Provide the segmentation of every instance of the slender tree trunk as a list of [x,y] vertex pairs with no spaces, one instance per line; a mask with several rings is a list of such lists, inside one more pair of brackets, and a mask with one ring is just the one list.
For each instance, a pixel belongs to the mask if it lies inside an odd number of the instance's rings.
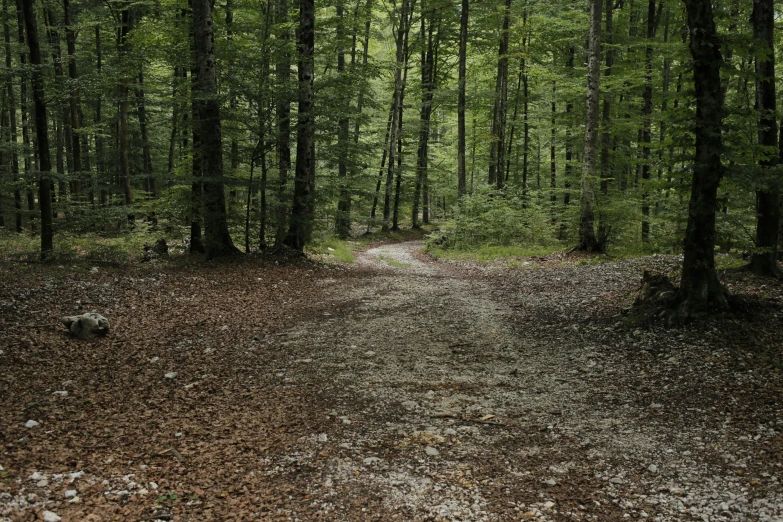
[[409,0],[402,0],[399,23],[396,33],[396,59],[391,130],[390,134],[388,159],[383,214],[383,231],[389,231],[391,222],[392,198],[392,193],[396,160],[396,151],[402,93],[402,75],[405,62],[404,49],[406,33],[408,32],[408,8],[412,6]]
[[554,225],[557,221],[557,197],[556,190],[557,186],[556,165],[556,103],[555,99],[556,93],[556,84],[553,84],[552,92],[551,113],[550,157],[550,192],[551,214],[551,221]]
[[51,196],[51,164],[49,148],[47,112],[42,65],[42,60],[38,38],[37,27],[33,5],[34,0],[20,0],[23,12],[30,55],[30,62],[33,67],[31,73],[32,94],[35,110],[36,135],[39,152],[39,201],[41,216],[41,259],[45,261],[51,257],[53,253],[52,207]]
[[[123,190],[124,203],[128,209],[128,222],[132,227],[135,221],[135,216],[130,207],[133,203],[133,197],[129,158],[129,132],[128,123],[129,93],[128,85],[129,81],[127,74],[123,74],[119,86],[119,149],[120,179]],[[126,3],[121,12],[121,25],[119,35],[119,49],[122,62],[126,63],[130,55],[130,45],[127,39],[133,23],[131,6]]]
[[375,218],[377,209],[381,186],[383,181],[388,149],[389,140],[391,136],[391,128],[393,121],[393,117],[395,110],[395,104],[393,99],[387,121],[387,125],[379,172],[372,206],[371,210],[370,221],[368,225],[368,233],[370,232],[370,228]]
[[[754,0],[752,17],[754,37],[759,49],[763,49],[764,54],[758,55],[756,59],[756,105],[759,111],[758,130],[759,144],[765,148],[764,153],[769,155],[759,163],[763,171],[769,171],[778,166],[780,153],[776,115],[775,65],[774,36],[774,2],[770,0]],[[779,191],[774,188],[776,182],[768,183],[763,180],[762,185],[771,187],[756,190],[756,250],[751,257],[750,268],[754,273],[764,276],[778,275],[777,256],[778,236],[780,224],[780,200]]]
[[506,0],[501,35],[496,83],[496,97],[492,131],[492,143],[490,151],[489,184],[495,183],[498,189],[502,189],[504,184],[505,150],[505,140],[508,94],[508,60],[509,28],[511,12],[511,0]]
[[[522,91],[524,58],[520,59],[520,64],[517,81],[517,85],[514,100],[514,106],[506,153],[506,162],[503,169],[504,181],[507,184],[510,176],[512,152],[514,147],[514,141],[520,96]],[[513,172],[515,172],[513,180],[516,185],[518,182],[518,164]],[[523,193],[525,189],[523,185]]]
[[397,151],[396,158],[397,162],[396,169],[396,179],[392,215],[392,225],[391,230],[395,231],[399,230],[399,206],[401,194],[401,187],[403,168],[403,127],[404,103],[405,91],[407,83],[409,56],[409,32],[412,21],[413,10],[411,6],[411,15],[407,23],[408,30],[406,31],[403,49],[404,62],[403,65],[403,76],[398,108],[399,114],[397,125],[398,125],[397,140]]
[[315,178],[314,129],[315,125],[313,115],[314,48],[315,36],[314,28],[315,16],[314,0],[300,0],[298,43],[299,58],[298,67],[298,106],[297,129],[297,155],[295,171],[295,182],[290,224],[285,244],[292,248],[302,251],[311,234],[314,208],[314,182]]
[[[22,234],[22,202],[19,171],[18,136],[15,96],[13,76],[9,75],[7,82],[7,91],[9,122],[9,135],[11,162],[10,160],[11,174],[14,185],[15,231]],[[3,23],[5,50],[5,63],[8,71],[13,71],[13,65],[11,43],[11,32],[9,23],[8,0],[3,0],[3,9],[4,19]]]
[[153,171],[149,138],[148,133],[148,126],[146,113],[145,88],[143,71],[140,71],[138,77],[138,86],[136,90],[137,111],[142,143],[142,167],[149,198],[157,198],[156,184],[153,175]]
[[[105,207],[108,202],[108,195],[105,168],[105,163],[102,132],[102,98],[99,91],[95,101],[95,106],[94,123],[97,130],[95,136],[96,171],[99,189],[99,203],[101,207]],[[102,52],[100,34],[100,26],[96,24],[95,29],[96,57],[96,69],[100,79],[102,75]]]
[[[600,165],[601,178],[600,185],[601,192],[605,197],[608,193],[608,180],[613,177],[612,169],[610,164],[611,130],[611,116],[612,98],[610,94],[605,91],[604,93],[602,109],[602,123]],[[607,0],[606,5],[605,26],[605,34],[604,41],[606,46],[605,57],[605,65],[604,75],[607,80],[611,77],[615,55],[615,51],[610,47],[613,43],[613,0]],[[606,225],[601,218],[601,223],[600,228],[605,230]],[[601,214],[599,218],[604,217]]]
[[651,178],[651,164],[650,166],[652,136],[651,135],[653,106],[653,87],[652,83],[653,63],[653,49],[652,44],[656,34],[660,13],[663,3],[661,2],[656,15],[656,0],[648,0],[647,31],[647,45],[645,49],[645,87],[643,93],[643,124],[641,137],[642,153],[641,177],[644,181],[642,183],[642,213],[643,217],[641,238],[643,243],[650,243],[650,223],[649,219],[650,213],[649,194],[647,183]]
[[335,226],[335,231],[337,236],[344,239],[349,237],[351,225],[350,214],[345,213],[350,207],[350,189],[348,179],[348,162],[349,120],[348,115],[350,108],[350,97],[347,91],[345,50],[343,42],[345,38],[345,24],[343,0],[339,0],[336,9],[338,21],[336,40],[338,48],[337,59],[337,67],[338,77],[343,89],[343,98],[339,104],[341,108],[341,116],[338,122],[337,146],[338,150],[338,172],[339,198]]
[[22,132],[23,148],[24,177],[26,188],[26,195],[29,225],[32,233],[36,233],[36,226],[34,218],[35,208],[35,198],[31,188],[31,169],[32,165],[31,158],[31,154],[32,148],[29,131],[30,125],[28,117],[28,100],[27,87],[29,79],[27,76],[27,56],[24,50],[26,46],[25,29],[25,21],[20,0],[16,0],[17,12],[18,41],[20,45],[20,69],[22,72],[20,76],[20,105]]
[[695,125],[696,145],[689,211],[684,247],[682,282],[677,297],[680,303],[679,315],[682,320],[713,307],[726,308],[728,303],[715,271],[714,249],[716,233],[715,223],[717,206],[717,193],[722,174],[721,155],[723,151],[722,126],[724,100],[720,79],[720,73],[723,62],[720,49],[721,40],[717,33],[710,0],[684,0],[687,11],[690,39],[690,51],[692,56],[696,99],[696,118]]
[[593,180],[596,173],[599,112],[600,64],[602,0],[591,0],[590,7],[590,23],[588,61],[588,77],[584,156],[584,161],[581,182],[579,242],[578,249],[593,251],[601,251],[604,247],[598,241],[595,235],[594,218],[595,196],[593,186]]
[[275,240],[275,246],[282,245],[286,237],[289,206],[286,191],[291,161],[290,141],[291,127],[291,102],[289,93],[291,70],[291,58],[288,50],[289,34],[287,26],[288,22],[288,0],[276,0],[275,4],[276,16],[276,24],[282,28],[277,36],[280,42],[281,49],[278,53],[278,59],[275,66],[276,71],[277,89],[276,114],[277,134],[276,145],[278,172],[277,208],[276,213],[277,226]]
[[[231,202],[237,198],[236,178],[240,160],[239,155],[239,147],[236,130],[231,128],[230,157],[230,163],[231,169],[229,177]],[[235,65],[233,57],[233,52],[228,57],[228,62],[229,104],[230,114],[229,121],[235,126],[234,122],[238,117],[237,112],[238,104],[235,89],[236,76],[235,71]],[[233,41],[234,33],[234,21],[233,0],[226,0],[226,14],[225,21],[227,38]]]
[[[420,112],[419,141],[417,151],[417,174],[414,195],[414,203],[412,215],[412,227],[416,229],[420,228],[419,215],[419,204],[425,175],[428,168],[428,149],[431,113],[435,78],[434,74],[433,51],[433,23],[430,19],[429,33],[425,35],[425,17],[422,17],[421,38],[422,42],[426,39],[427,43],[426,47],[422,44],[421,53],[421,69],[422,99]],[[464,106],[462,116],[464,125]],[[462,162],[464,167],[464,149]]]
[[224,188],[222,136],[220,110],[220,101],[217,97],[218,93],[211,0],[193,0],[193,26],[197,74],[196,91],[194,95],[198,112],[198,120],[200,143],[201,174],[204,197],[204,234],[206,254],[209,259],[238,252],[232,241],[228,230]]
[[[465,118],[466,96],[466,64],[469,12],[469,0],[461,0],[460,37],[459,43],[458,74],[458,180],[458,195],[460,198],[466,194],[466,163],[465,159],[466,151],[466,133]],[[418,212],[414,212],[414,218],[417,218]]]
[[80,119],[79,80],[75,49],[76,39],[76,34],[74,30],[71,13],[70,0],[63,0],[64,16],[66,39],[66,45],[68,56],[68,74],[71,84],[68,106],[70,112],[71,138],[71,147],[73,159],[73,170],[71,174],[73,179],[74,197],[78,204],[82,198],[82,184],[84,173],[80,136],[81,123]]

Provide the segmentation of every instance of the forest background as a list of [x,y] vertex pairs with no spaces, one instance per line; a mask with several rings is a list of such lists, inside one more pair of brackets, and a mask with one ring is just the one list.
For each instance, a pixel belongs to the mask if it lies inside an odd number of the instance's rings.
[[[0,222],[9,251],[26,253],[41,230],[42,253],[73,250],[87,236],[97,248],[139,236],[140,222],[173,238],[186,238],[189,250],[216,255],[235,251],[234,242],[249,251],[283,243],[298,249],[315,240],[438,223],[432,244],[457,250],[521,244],[528,252],[577,247],[610,252],[681,252],[685,235],[699,131],[711,133],[697,107],[705,99],[693,77],[708,59],[694,60],[692,34],[705,34],[716,43],[720,106],[713,111],[723,142],[711,145],[719,163],[711,169],[721,185],[707,213],[715,216],[716,232],[696,227],[724,252],[751,252],[758,273],[774,273],[779,223],[779,177],[774,52],[781,40],[773,25],[774,5],[770,0],[716,2],[662,0],[601,2],[382,0],[292,2],[288,0],[162,1],[3,1],[5,64],[2,70],[0,172]],[[595,238],[584,242],[585,183],[591,191]],[[694,27],[713,24],[713,35]]]

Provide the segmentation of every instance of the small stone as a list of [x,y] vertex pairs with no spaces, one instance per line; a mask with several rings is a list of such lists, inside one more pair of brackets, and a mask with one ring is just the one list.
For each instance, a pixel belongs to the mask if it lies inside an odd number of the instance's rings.
[[373,351],[368,351],[364,353],[366,356],[371,357],[375,355],[377,353]]
[[659,469],[658,468],[655,464],[652,464],[647,468],[649,472],[654,473],[658,473]]
[[36,427],[40,425],[40,423],[36,421],[31,419],[32,420],[28,420],[25,424],[25,428],[29,428],[28,429]]
[[77,490],[66,490],[64,494],[65,498],[72,498],[76,497],[78,493]]
[[415,409],[419,406],[418,405],[415,401],[410,400],[402,402],[402,406],[406,409],[411,410]]
[[380,463],[381,459],[377,457],[368,457],[364,459],[363,460],[364,465],[369,466],[376,465]]
[[66,397],[70,394],[68,393],[70,392],[62,390],[64,391],[56,391],[52,393],[55,395],[57,395],[62,397]]
[[664,405],[660,403],[652,403],[650,406],[650,408],[656,409],[660,409],[664,407]]
[[39,481],[38,481],[36,485],[39,487],[46,487],[49,483],[49,481],[45,478]]
[[159,361],[160,358],[157,356],[155,356],[149,359],[150,364],[151,363],[154,363],[158,361]]
[[440,452],[435,448],[430,446],[426,446],[425,449],[425,453],[430,456],[436,456],[440,454]]
[[331,478],[327,478],[324,483],[324,487],[327,488],[331,488],[333,484],[332,480]]
[[433,399],[435,397],[435,393],[433,390],[429,390],[425,395],[425,398],[429,399]]
[[618,477],[613,477],[610,481],[611,483],[616,484],[622,484],[623,482],[622,478]]
[[30,480],[35,481],[41,480],[42,479],[46,476],[38,472],[34,472],[30,477]]
[[553,479],[547,479],[549,480],[544,481],[544,483],[550,486],[554,486],[558,483]]
[[91,273],[97,273],[99,272],[99,268],[97,267],[92,267],[90,270]]
[[165,378],[168,379],[173,379],[177,377],[178,373],[176,372],[169,372],[165,374]]
[[327,442],[328,440],[328,435],[325,433],[321,433],[318,437],[319,442]]
[[443,434],[447,436],[456,436],[457,434],[456,430],[455,430],[452,428],[447,428],[443,430]]
[[53,512],[44,510],[42,514],[44,522],[59,522],[63,519],[60,516]]
[[544,508],[549,509],[550,509],[555,506],[555,503],[551,501],[547,501],[543,506]]
[[157,490],[158,488],[158,484],[154,482],[149,482],[149,488],[152,490]]

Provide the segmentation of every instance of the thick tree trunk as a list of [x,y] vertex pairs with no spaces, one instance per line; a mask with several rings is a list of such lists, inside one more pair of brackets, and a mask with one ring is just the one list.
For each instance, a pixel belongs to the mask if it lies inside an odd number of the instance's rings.
[[[754,0],[752,17],[754,37],[759,48],[765,53],[756,57],[756,105],[759,111],[758,130],[759,144],[765,148],[764,153],[769,156],[760,162],[761,171],[770,171],[780,163],[780,151],[778,141],[778,128],[776,118],[776,104],[774,44],[774,2],[770,0]],[[773,180],[770,188],[756,189],[756,250],[751,257],[750,268],[754,273],[764,276],[778,275],[777,256],[778,237],[780,217],[780,202],[779,191],[775,189]],[[762,180],[761,186],[770,185]]]
[[399,207],[401,195],[401,187],[403,168],[403,129],[404,101],[407,82],[409,57],[409,35],[413,14],[413,5],[412,3],[410,16],[407,24],[408,30],[406,31],[403,49],[404,62],[403,63],[403,75],[398,107],[399,115],[397,123],[398,127],[397,135],[396,176],[392,214],[392,225],[391,230],[395,231],[399,230]]
[[35,123],[40,165],[39,180],[39,202],[41,217],[41,260],[47,260],[53,255],[52,204],[51,197],[51,164],[49,148],[47,112],[42,65],[42,60],[38,38],[37,27],[33,6],[34,0],[20,0],[26,29],[28,47],[30,54],[30,62],[33,67],[31,73],[32,94],[35,110]]
[[577,248],[581,250],[598,251],[603,250],[603,245],[599,243],[595,235],[594,218],[595,196],[593,186],[593,180],[596,173],[599,112],[600,62],[602,0],[591,0],[590,7],[590,23],[588,61],[588,75],[586,121],[584,144],[584,161],[581,180],[579,240]]
[[465,119],[466,97],[466,64],[469,12],[469,0],[461,0],[460,36],[459,43],[458,72],[458,194],[460,198],[466,194],[466,130]]
[[718,187],[723,173],[721,155],[723,151],[722,130],[723,108],[724,99],[720,79],[720,73],[723,62],[720,49],[721,40],[717,33],[710,0],[684,0],[687,11],[690,37],[690,50],[693,60],[696,101],[696,117],[695,124],[696,148],[688,221],[685,238],[682,283],[677,297],[680,303],[679,316],[683,319],[711,308],[727,308],[727,302],[715,269],[714,249],[716,233],[715,220]]
[[204,193],[204,234],[206,254],[209,259],[238,252],[232,241],[228,230],[224,188],[222,136],[216,72],[216,65],[211,0],[192,0],[195,56],[197,71],[197,91],[194,96],[198,110],[198,122],[200,138],[202,184]]
[[298,106],[297,129],[297,156],[295,170],[295,182],[290,224],[285,243],[289,247],[302,251],[311,234],[313,224],[314,200],[315,161],[313,104],[314,54],[315,32],[314,33],[315,11],[314,0],[300,0],[298,39]]

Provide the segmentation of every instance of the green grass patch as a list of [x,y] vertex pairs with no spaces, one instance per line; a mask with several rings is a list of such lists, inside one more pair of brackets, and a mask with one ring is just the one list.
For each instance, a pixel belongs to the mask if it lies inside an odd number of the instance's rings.
[[356,260],[352,252],[359,246],[357,242],[341,240],[334,238],[330,238],[315,242],[308,247],[308,254],[324,257],[333,257],[340,261],[347,263],[352,263]]
[[383,261],[390,266],[395,267],[405,267],[412,266],[408,263],[406,263],[400,262],[396,260],[387,258],[386,256],[380,255],[378,256],[379,260]]

